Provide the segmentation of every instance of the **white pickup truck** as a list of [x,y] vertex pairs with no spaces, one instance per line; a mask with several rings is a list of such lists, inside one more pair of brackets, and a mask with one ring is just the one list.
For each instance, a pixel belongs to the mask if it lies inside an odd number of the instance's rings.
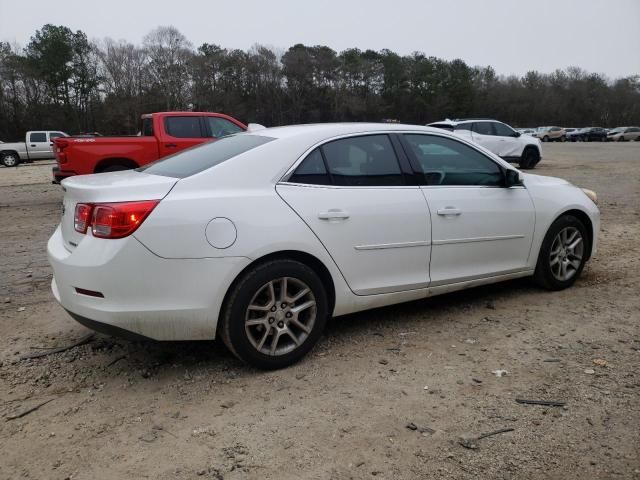
[[0,163],[7,167],[17,166],[21,162],[29,162],[35,160],[54,159],[53,142],[54,138],[70,136],[65,133],[60,131],[30,131],[26,133],[24,142],[0,143]]

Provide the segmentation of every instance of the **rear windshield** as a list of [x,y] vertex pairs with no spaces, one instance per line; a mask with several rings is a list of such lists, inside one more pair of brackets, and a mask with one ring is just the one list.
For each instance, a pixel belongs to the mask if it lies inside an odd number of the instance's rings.
[[429,124],[428,126],[442,129],[450,131],[452,131],[454,130],[454,126],[450,124],[444,124],[432,123],[434,124]]
[[273,140],[274,138],[256,135],[240,134],[230,136],[189,149],[157,161],[137,170],[146,173],[177,178],[184,178],[198,173]]

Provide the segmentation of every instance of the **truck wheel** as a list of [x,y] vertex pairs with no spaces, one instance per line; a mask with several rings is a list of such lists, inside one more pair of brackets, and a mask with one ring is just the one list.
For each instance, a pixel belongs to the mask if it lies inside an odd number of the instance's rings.
[[519,167],[522,169],[533,169],[540,159],[540,156],[536,148],[528,147],[523,152],[519,161]]
[[7,153],[3,154],[1,159],[2,163],[5,167],[17,167],[20,162],[19,156],[17,154],[13,153]]

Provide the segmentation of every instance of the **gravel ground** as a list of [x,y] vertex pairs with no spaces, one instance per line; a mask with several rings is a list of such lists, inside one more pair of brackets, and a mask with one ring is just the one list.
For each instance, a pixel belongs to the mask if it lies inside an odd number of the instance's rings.
[[[74,342],[88,333],[56,304],[49,290],[51,275],[44,247],[60,216],[61,189],[50,183],[50,164],[0,170],[0,353],[0,478],[294,479],[365,478],[530,479],[640,478],[640,237],[640,144],[545,144],[545,157],[535,173],[563,177],[599,193],[602,219],[601,248],[573,289],[552,293],[539,290],[524,279],[343,317],[332,321],[318,347],[296,367],[265,374],[240,364],[217,342],[139,343],[98,335],[82,346],[37,359],[19,361],[19,356]],[[515,398],[562,401],[564,408],[518,404]],[[514,430],[470,442],[471,450],[458,443],[463,438],[506,428]],[[48,400],[42,407],[19,418],[11,418]],[[506,376],[496,377],[494,370],[507,370]]]

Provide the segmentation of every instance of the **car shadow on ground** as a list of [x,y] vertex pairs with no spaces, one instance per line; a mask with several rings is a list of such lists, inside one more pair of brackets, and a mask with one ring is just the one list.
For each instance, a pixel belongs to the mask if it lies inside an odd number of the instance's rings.
[[[487,308],[485,315],[490,315],[496,299],[504,299],[523,294],[534,293],[539,290],[527,279],[519,279],[495,284],[380,308],[334,318],[329,321],[324,334],[315,348],[301,363],[312,361],[314,355],[332,348],[350,344],[386,330],[401,331],[413,329],[434,318],[442,318],[446,316],[458,316],[464,321],[466,312],[478,308]],[[139,370],[143,377],[156,375],[168,368],[179,366],[184,369],[205,369],[209,372],[234,370],[248,374],[260,372],[255,368],[245,365],[234,357],[225,347],[220,339],[213,341],[185,341],[175,342],[133,341],[98,334],[92,344],[94,352],[105,352],[109,356],[126,360],[129,369]],[[120,368],[127,368],[124,361]]]

